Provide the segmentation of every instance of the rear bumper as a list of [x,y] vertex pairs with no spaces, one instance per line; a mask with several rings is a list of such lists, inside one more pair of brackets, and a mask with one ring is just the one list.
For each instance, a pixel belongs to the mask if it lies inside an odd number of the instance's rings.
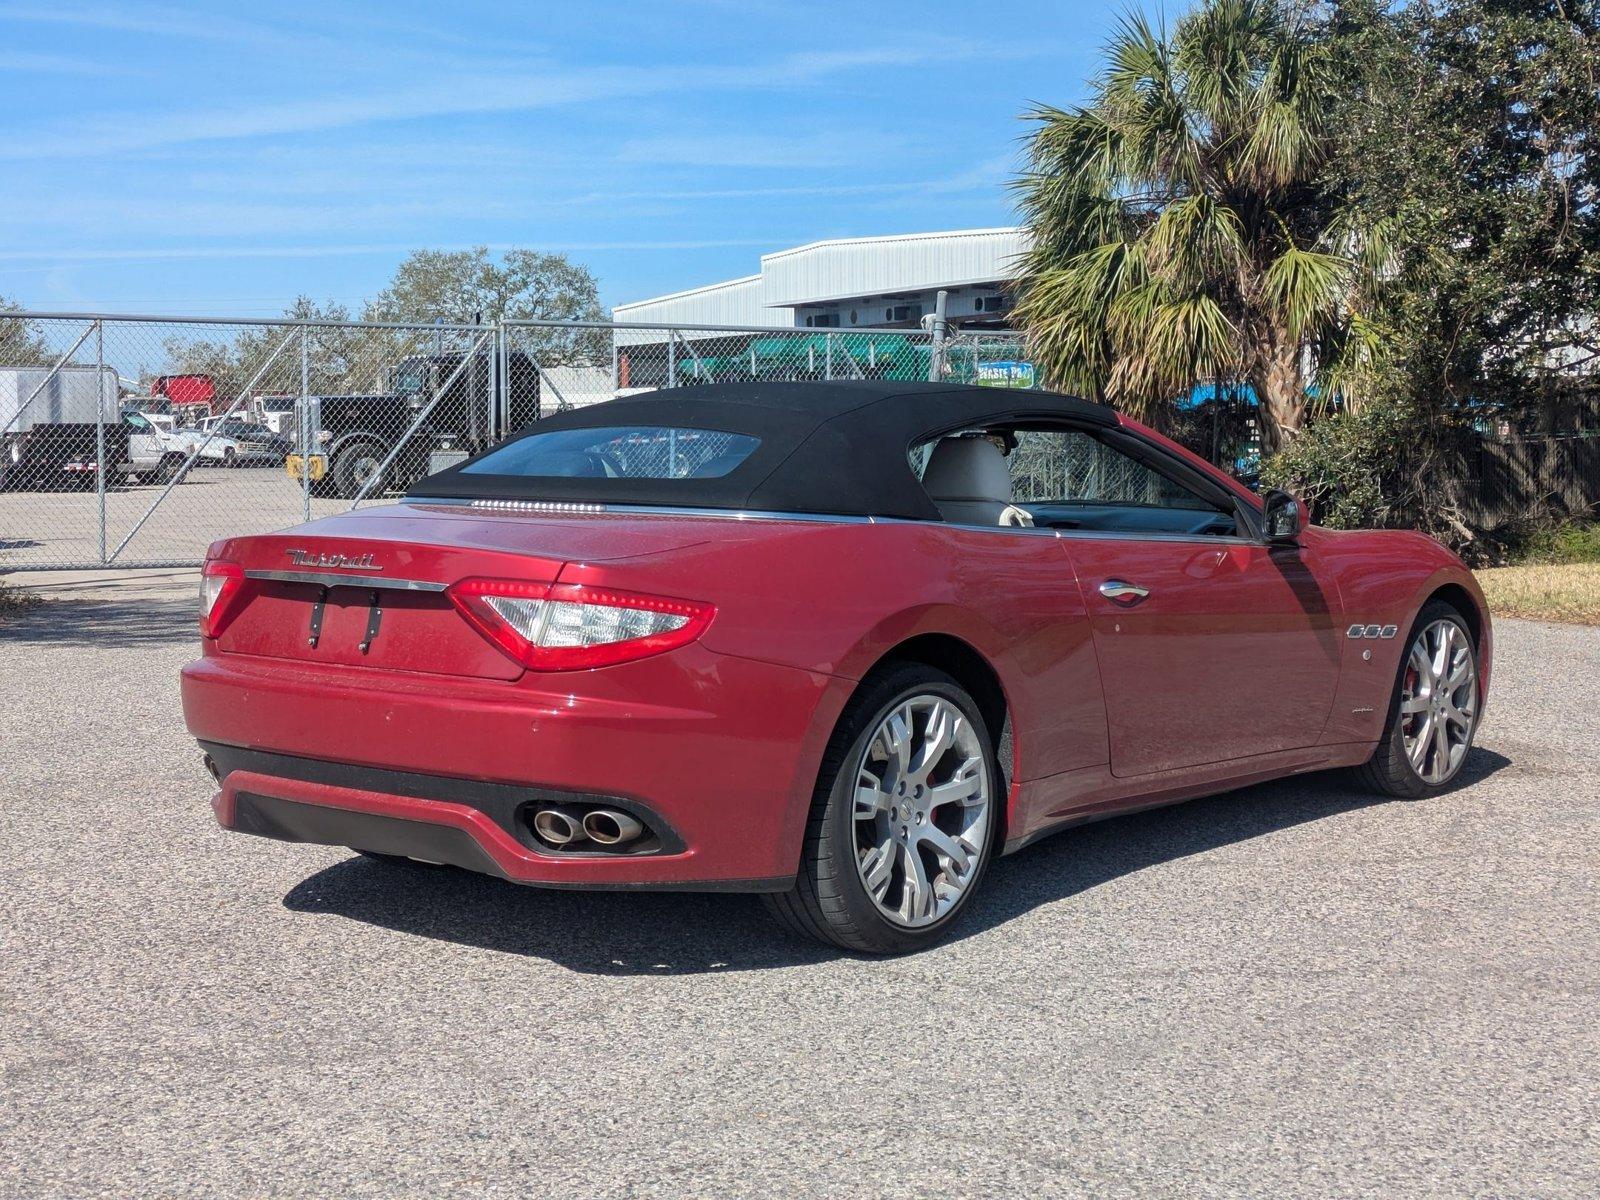
[[342,846],[450,865],[516,882],[547,887],[757,891],[785,890],[793,875],[768,879],[708,880],[637,880],[628,869],[602,875],[596,868],[626,866],[628,858],[556,856],[533,849],[482,809],[470,805],[308,782],[237,769],[227,775],[211,806],[223,828],[285,841]]
[[[505,683],[350,669],[329,669],[240,655],[210,655],[185,668],[181,683],[189,730],[210,750],[223,776],[213,807],[223,827],[286,840],[340,845],[443,862],[529,884],[565,887],[775,890],[792,881],[820,755],[850,685],[833,677],[724,656],[697,646],[621,667]],[[611,800],[652,815],[669,838],[650,854],[576,854],[545,849],[526,832],[526,806],[576,797]]]

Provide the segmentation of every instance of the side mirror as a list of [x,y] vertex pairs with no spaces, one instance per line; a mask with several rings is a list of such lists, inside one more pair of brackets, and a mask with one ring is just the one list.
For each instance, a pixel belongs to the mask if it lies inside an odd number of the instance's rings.
[[1296,545],[1307,523],[1305,505],[1298,496],[1280,489],[1271,489],[1266,494],[1264,501],[1263,524],[1265,541],[1271,545]]

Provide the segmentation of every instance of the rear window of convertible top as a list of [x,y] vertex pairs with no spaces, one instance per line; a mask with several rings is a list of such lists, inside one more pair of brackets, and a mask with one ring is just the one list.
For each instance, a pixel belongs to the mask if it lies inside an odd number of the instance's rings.
[[716,430],[663,426],[617,426],[536,433],[507,444],[460,468],[463,473],[527,477],[666,479],[721,478],[737,468],[759,445],[758,437]]

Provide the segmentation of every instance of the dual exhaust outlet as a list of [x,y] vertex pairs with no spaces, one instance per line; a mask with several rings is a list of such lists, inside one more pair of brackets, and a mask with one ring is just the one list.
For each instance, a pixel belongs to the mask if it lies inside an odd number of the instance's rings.
[[532,823],[534,831],[540,839],[555,847],[565,847],[586,838],[603,847],[619,846],[639,838],[645,831],[644,825],[630,814],[610,809],[595,809],[579,815],[567,810],[552,807],[537,810]]

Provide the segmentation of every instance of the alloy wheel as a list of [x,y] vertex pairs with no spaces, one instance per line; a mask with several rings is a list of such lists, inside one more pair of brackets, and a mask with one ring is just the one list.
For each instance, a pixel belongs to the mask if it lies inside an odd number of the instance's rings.
[[1456,622],[1438,619],[1419,632],[1410,649],[1403,677],[1400,716],[1404,748],[1413,770],[1427,783],[1437,785],[1446,782],[1459,770],[1471,741],[1478,707],[1478,693],[1474,655],[1469,639]]
[[954,910],[979,871],[990,829],[991,784],[984,736],[954,702],[937,695],[919,695],[897,704],[880,722],[867,741],[855,773],[853,820],[857,869],[869,897],[885,918],[898,925],[912,928],[930,925]]

